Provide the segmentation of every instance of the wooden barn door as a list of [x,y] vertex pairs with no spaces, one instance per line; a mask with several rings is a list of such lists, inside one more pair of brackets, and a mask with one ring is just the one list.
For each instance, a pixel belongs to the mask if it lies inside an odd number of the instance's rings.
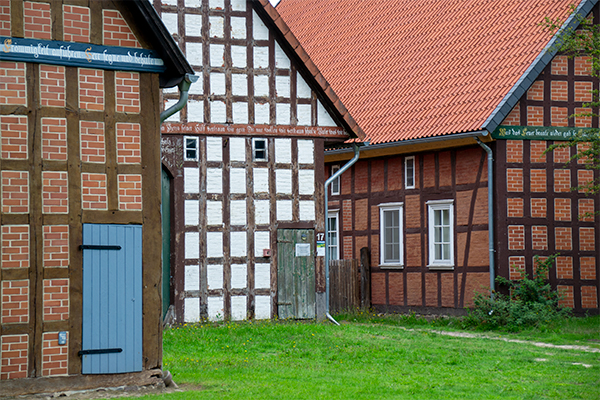
[[315,318],[315,305],[316,301],[315,280],[314,230],[289,229],[278,229],[278,257],[278,318],[310,319]]
[[142,225],[133,225],[83,224],[83,305],[82,348],[80,354],[82,358],[82,374],[100,374],[142,371]]

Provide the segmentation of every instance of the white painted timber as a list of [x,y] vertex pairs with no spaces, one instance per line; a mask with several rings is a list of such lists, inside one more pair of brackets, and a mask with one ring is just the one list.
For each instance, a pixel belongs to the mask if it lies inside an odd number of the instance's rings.
[[232,94],[235,96],[248,96],[248,80],[246,74],[232,74]]
[[207,285],[209,290],[214,290],[223,289],[223,266],[216,264],[208,264],[207,267]]
[[188,115],[188,122],[204,122],[204,102],[195,100],[189,100],[187,105]]
[[329,127],[333,126],[337,126],[337,125],[333,120],[330,115],[322,104],[321,101],[317,101],[317,125],[320,126],[325,126]]
[[210,65],[214,67],[219,67],[224,66],[224,55],[225,45],[211,44],[210,47]]
[[240,46],[232,45],[231,48],[232,66],[238,68],[246,68],[247,63],[247,59],[246,54],[247,54],[247,50],[245,46]]
[[245,226],[247,222],[246,219],[246,200],[231,200],[230,205],[230,224],[236,226]]
[[222,201],[213,201],[209,200],[206,204],[207,204],[207,209],[206,216],[208,225],[223,225],[222,212]]
[[268,68],[269,64],[268,49],[268,47],[254,47],[254,68],[257,69],[264,68]]
[[213,123],[226,123],[226,104],[221,101],[213,101],[210,103],[211,121]]
[[270,122],[270,107],[269,103],[255,103],[254,108],[255,106],[255,124],[269,124]]
[[254,189],[254,193],[264,193],[269,192],[269,170],[266,168],[254,168],[253,171]]
[[[201,28],[202,30],[202,15],[189,14],[185,14],[185,32],[186,36],[201,37],[202,35]],[[185,47],[187,48],[188,43]]]
[[292,158],[291,139],[287,138],[281,139],[275,139],[275,163],[284,163],[288,164],[292,162]]
[[255,225],[268,225],[270,222],[270,204],[269,200],[254,200],[255,208]]
[[255,319],[267,319],[271,318],[271,301],[270,296],[255,296]]
[[224,0],[209,0],[209,7],[212,9],[224,10],[225,7]]
[[[202,49],[202,43],[195,43],[188,42],[186,45],[186,58],[191,65],[201,66],[203,62]],[[200,86],[202,85],[202,81],[198,81],[199,85]]]
[[223,38],[224,36],[224,18],[219,16],[210,16],[209,18],[210,28],[209,33],[211,37],[216,38]]
[[216,193],[214,194],[222,193],[222,168],[207,168],[206,189],[207,193]]
[[312,94],[311,88],[309,86],[299,72],[297,72],[297,97],[300,98],[306,99],[311,98]]
[[288,169],[276,169],[276,189],[277,193],[282,194],[292,194],[292,171]]
[[256,289],[269,289],[270,285],[271,267],[269,263],[256,263],[255,266],[255,285],[254,285]]
[[247,264],[231,264],[231,289],[243,289],[247,287]]
[[[201,7],[202,3],[202,0],[185,0],[185,7]],[[170,0],[172,1],[176,4],[173,5],[177,5],[177,0]],[[166,3],[164,0],[163,3]]]
[[230,161],[239,161],[244,162],[246,155],[246,139],[242,137],[230,137],[229,140],[230,157]]
[[253,36],[254,40],[268,40],[269,36],[269,31],[268,29],[256,12],[253,10],[252,14],[253,16]]
[[248,103],[244,102],[234,102],[232,105],[232,118],[234,124],[248,124]]
[[210,137],[206,137],[206,150],[207,154],[206,159],[209,161],[214,161],[221,162],[222,160],[223,146],[221,137],[212,137],[208,136]]
[[185,225],[190,225],[197,226],[199,223],[199,200],[185,200],[184,203]]
[[297,125],[302,126],[311,126],[312,124],[312,108],[311,104],[297,104]]
[[207,306],[208,316],[209,320],[214,321],[218,321],[223,320],[224,316],[224,304],[222,295],[217,297],[207,297]]
[[171,35],[176,34],[178,34],[178,25],[177,21],[178,15],[174,13],[163,13],[161,17],[162,20],[165,26]]
[[232,15],[231,20],[231,37],[234,39],[246,39],[246,18],[242,17],[233,17]]
[[200,275],[199,277],[200,270],[198,265],[185,265],[185,269],[184,290],[189,291],[200,290]]
[[[165,120],[168,122],[180,122],[180,111],[178,111],[168,118]],[[179,100],[173,99],[168,99],[164,101],[164,108],[165,110],[175,105],[178,101]]]
[[192,323],[199,322],[200,318],[200,298],[184,298],[184,321]]
[[207,232],[207,258],[223,257],[223,232]]
[[239,321],[239,320],[243,320],[247,318],[247,308],[246,304],[247,304],[246,296],[231,296],[231,319]]
[[276,123],[279,125],[290,125],[291,123],[291,104],[281,103],[277,103],[276,106]]
[[290,87],[291,83],[290,78],[289,76],[277,76],[275,77],[276,89],[276,96],[279,97],[289,98],[290,96]]
[[218,95],[225,95],[226,91],[225,74],[221,73],[210,73],[210,90],[211,94]]
[[298,147],[298,162],[301,164],[314,164],[314,144],[313,140],[304,139],[300,139],[297,141]]
[[276,204],[277,214],[277,220],[280,221],[291,221],[292,219],[292,200],[277,200]]
[[231,0],[231,7],[233,11],[245,11],[246,9],[246,0]]
[[199,168],[184,168],[184,193],[199,193]]
[[315,219],[315,204],[313,200],[300,200],[299,203],[299,216],[301,221],[314,221]]
[[198,259],[200,254],[200,236],[199,232],[185,232],[185,259]]
[[270,231],[254,231],[254,253],[255,257],[263,257],[263,249],[271,249],[270,240]]
[[314,194],[315,188],[314,170],[306,170],[302,169],[298,171],[299,195],[310,195]]
[[269,86],[268,82],[269,78],[267,75],[256,75],[254,78],[254,95],[255,97],[259,96],[263,96],[268,97],[269,95]]
[[246,194],[246,168],[230,168],[230,193],[235,194]]
[[245,257],[247,253],[246,239],[247,235],[246,230],[241,232],[230,232],[230,253],[231,257]]

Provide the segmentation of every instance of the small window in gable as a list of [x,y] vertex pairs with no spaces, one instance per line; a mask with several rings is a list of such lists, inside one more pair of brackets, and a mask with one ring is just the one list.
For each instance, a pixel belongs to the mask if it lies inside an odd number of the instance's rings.
[[405,157],[405,188],[407,189],[411,189],[415,188],[415,156]]
[[[331,195],[339,195],[340,193],[340,178],[339,176],[334,180],[332,181],[331,186]],[[338,170],[339,172],[340,166],[338,165],[335,165],[331,166],[331,176],[337,172]]]
[[198,137],[184,137],[184,161],[198,161]]
[[252,142],[252,146],[253,158],[254,161],[268,161],[267,148],[267,140],[265,139],[260,139],[254,138]]

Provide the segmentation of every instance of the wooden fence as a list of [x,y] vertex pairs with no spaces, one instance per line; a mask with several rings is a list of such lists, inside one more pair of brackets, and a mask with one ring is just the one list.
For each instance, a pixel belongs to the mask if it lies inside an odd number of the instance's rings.
[[370,307],[370,277],[369,252],[367,247],[361,250],[361,260],[352,259],[336,260],[330,260],[329,266],[330,276],[330,312],[334,313],[346,310],[350,310]]

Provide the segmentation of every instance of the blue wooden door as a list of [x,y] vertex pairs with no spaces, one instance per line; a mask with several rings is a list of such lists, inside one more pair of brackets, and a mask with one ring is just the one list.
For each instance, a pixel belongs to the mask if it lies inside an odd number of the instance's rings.
[[80,354],[82,358],[82,374],[100,374],[142,371],[142,225],[83,224],[83,305],[82,348]]

